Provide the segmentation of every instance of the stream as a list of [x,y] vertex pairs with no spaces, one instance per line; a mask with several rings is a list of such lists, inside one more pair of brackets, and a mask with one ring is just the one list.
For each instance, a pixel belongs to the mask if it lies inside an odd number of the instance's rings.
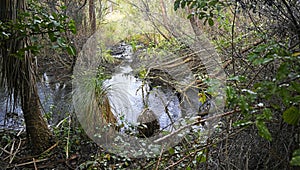
[[[124,44],[118,45],[123,49],[112,56],[122,61],[114,70],[110,78],[103,83],[109,90],[108,95],[113,112],[118,118],[119,123],[125,121],[119,118],[124,118],[126,122],[136,125],[138,117],[146,106],[153,111],[158,118],[161,130],[165,130],[172,131],[172,124],[181,118],[184,110],[184,103],[180,103],[178,97],[173,90],[165,87],[157,87],[150,89],[149,85],[138,78],[134,75],[135,65],[131,46]],[[55,80],[56,76],[45,72],[40,78],[38,85],[40,99],[42,106],[42,111],[47,118],[50,125],[55,125],[67,116],[68,113],[74,112],[73,104],[72,103],[71,90],[65,86],[69,82],[58,82]],[[24,127],[22,111],[18,104],[15,110],[7,108],[7,93],[1,88],[0,105],[0,127],[18,129]],[[195,96],[193,100],[197,103],[197,93],[196,95],[191,91],[191,96]]]
[[[116,48],[121,48],[122,53],[117,52],[113,57],[122,60],[121,64],[114,69],[115,71],[110,79],[105,82],[105,86],[109,89],[108,95],[113,109],[113,113],[118,117],[125,117],[125,121],[136,126],[138,117],[146,107],[153,111],[159,121],[160,126],[160,130],[172,132],[177,129],[183,124],[184,124],[191,120],[199,110],[201,103],[199,102],[198,89],[192,87],[186,88],[188,84],[194,80],[190,72],[185,72],[182,70],[187,70],[187,65],[184,64],[173,69],[168,69],[167,72],[181,84],[185,84],[187,85],[182,87],[185,89],[184,96],[179,98],[178,93],[171,87],[163,85],[159,85],[155,87],[150,87],[152,82],[146,81],[144,82],[135,75],[137,70],[144,66],[143,65],[151,67],[159,66],[159,64],[153,61],[145,61],[144,63],[137,60],[138,55],[134,55],[131,46],[125,44],[121,44]],[[194,127],[198,130],[199,126]],[[115,49],[112,51],[119,51]]]
[[[154,112],[158,119],[160,124],[160,128],[166,130],[170,130],[172,122],[176,121],[181,116],[180,103],[178,98],[172,90],[168,89],[154,88],[150,91],[150,88],[148,84],[137,78],[133,74],[133,69],[131,65],[133,61],[132,56],[132,50],[130,46],[124,46],[126,53],[122,55],[123,61],[121,65],[116,68],[116,72],[112,74],[112,78],[106,81],[104,85],[109,86],[109,97],[111,105],[112,105],[114,114],[124,116],[127,121],[133,124],[137,124],[137,119],[140,114],[145,109],[145,105]],[[121,58],[120,55],[116,55],[115,58]]]

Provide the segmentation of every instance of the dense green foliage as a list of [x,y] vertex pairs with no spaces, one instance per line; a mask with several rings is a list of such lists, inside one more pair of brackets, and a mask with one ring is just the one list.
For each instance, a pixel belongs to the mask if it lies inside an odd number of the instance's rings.
[[210,26],[214,25],[214,21],[213,19],[225,5],[225,3],[218,0],[202,0],[198,1],[190,0],[176,0],[174,3],[174,9],[175,11],[179,9],[180,8],[184,8],[189,7],[187,8],[194,10],[188,15],[188,19],[189,18],[196,16],[201,20],[203,19],[204,20],[204,24],[206,24],[207,21]]
[[66,39],[66,33],[69,32],[76,33],[76,29],[74,21],[64,14],[65,6],[61,6],[61,13],[52,13],[46,8],[45,4],[34,1],[29,1],[28,7],[25,12],[19,13],[20,17],[18,17],[16,22],[12,21],[4,22],[0,21],[0,38],[2,43],[10,39],[17,39],[28,38],[29,43],[26,47],[21,49],[17,52],[16,57],[22,58],[25,52],[30,52],[35,55],[41,51],[39,50],[50,44],[54,48],[62,48],[67,50],[70,55],[76,55],[76,50],[70,41]]
[[[237,120],[234,125],[238,127],[243,127],[251,125],[256,125],[259,135],[268,140],[271,141],[274,134],[270,133],[268,126],[270,127],[279,119],[283,119],[286,123],[298,127],[300,118],[300,80],[300,66],[299,39],[300,35],[299,10],[299,2],[295,1],[229,1],[207,0],[200,1],[180,0],[176,0],[174,6],[174,10],[187,7],[192,10],[187,18],[194,17],[204,20],[204,24],[208,21],[210,26],[214,26],[214,20],[218,21],[218,25],[227,31],[231,32],[231,41],[227,41],[223,38],[216,41],[220,49],[224,51],[224,47],[231,48],[231,60],[236,66],[229,75],[229,82],[227,90],[227,105],[228,109],[237,109],[241,112],[242,118]],[[240,47],[233,47],[239,43],[244,43],[240,37],[246,37],[246,34],[234,32],[237,26],[235,18],[242,13],[248,13],[248,17],[254,26],[254,31],[248,41],[261,41],[256,45],[250,46],[246,53],[240,53]],[[225,18],[226,10],[233,7],[233,15],[232,23]],[[237,69],[237,67],[244,67],[234,63],[241,59],[248,65],[249,70],[246,68]],[[297,149],[291,162],[294,165],[299,165]],[[279,28],[283,25],[279,25],[289,23],[287,31]],[[259,21],[254,19],[257,12],[262,18]],[[272,72],[267,72],[263,68],[273,67]],[[266,23],[265,17],[269,18],[272,22]],[[236,72],[238,70],[244,73]],[[232,24],[230,26],[224,24]],[[260,26],[255,25],[260,23]],[[259,68],[258,70],[252,68]]]

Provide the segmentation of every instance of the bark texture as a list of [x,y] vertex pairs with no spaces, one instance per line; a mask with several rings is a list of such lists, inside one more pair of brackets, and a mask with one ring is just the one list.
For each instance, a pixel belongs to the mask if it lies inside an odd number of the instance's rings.
[[[28,136],[28,143],[34,154],[39,154],[49,148],[53,143],[53,136],[41,114],[40,105],[36,82],[35,65],[32,56],[28,50],[21,56],[16,56],[17,51],[27,46],[28,44],[27,37],[22,37],[19,35],[17,30],[15,30],[15,34],[11,34],[11,37],[7,39],[1,39],[0,58],[0,62],[2,66],[1,85],[5,85],[10,95],[13,99],[10,104],[15,104],[20,101],[25,120],[27,136]],[[26,5],[26,0],[2,0],[0,3],[0,19],[2,23],[17,22],[20,12],[25,11]]]
[[89,0],[89,17],[91,29],[91,32],[92,34],[95,33],[96,29],[96,17],[95,8],[95,4],[94,0]]

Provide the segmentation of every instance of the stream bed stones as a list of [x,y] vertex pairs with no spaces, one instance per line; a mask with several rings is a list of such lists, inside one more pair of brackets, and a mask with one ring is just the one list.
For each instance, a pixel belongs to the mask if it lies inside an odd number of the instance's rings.
[[137,120],[139,124],[138,128],[137,126],[138,132],[139,133],[138,136],[141,137],[149,137],[153,136],[155,132],[157,132],[160,128],[160,126],[159,121],[157,117],[152,110],[148,109],[144,109],[140,115],[139,115]]

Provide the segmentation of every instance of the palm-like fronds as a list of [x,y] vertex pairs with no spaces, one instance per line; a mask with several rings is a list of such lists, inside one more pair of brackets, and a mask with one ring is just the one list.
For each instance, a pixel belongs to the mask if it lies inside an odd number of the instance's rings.
[[[18,102],[19,97],[21,93],[21,89],[24,83],[28,83],[31,79],[24,80],[26,73],[30,73],[32,71],[31,67],[25,65],[31,63],[30,58],[28,53],[25,53],[22,61],[17,54],[19,50],[25,47],[26,43],[26,38],[19,37],[17,30],[11,33],[12,36],[8,38],[1,37],[0,61],[1,67],[1,83],[0,85],[6,87],[8,94],[10,99],[8,104],[13,105],[13,108],[15,108]],[[17,7],[20,9],[24,8],[24,2],[18,0],[15,5],[15,1],[1,1],[0,5],[2,9],[0,10],[3,12],[0,17],[2,24],[6,24],[8,22],[16,22],[17,18]],[[12,12],[9,14],[4,12],[7,10]],[[26,68],[28,70],[23,70]]]
[[[1,37],[0,59],[1,63],[1,85],[6,86],[10,99],[8,104],[11,105],[16,106],[20,100],[21,105],[24,116],[27,134],[29,143],[33,152],[38,154],[42,152],[52,145],[53,142],[51,133],[44,119],[41,114],[39,99],[36,81],[35,66],[32,54],[26,48],[29,44],[27,37],[19,35],[19,30],[12,27],[8,37],[9,38]],[[1,14],[0,18],[2,23],[5,24],[11,23],[13,25],[19,17],[20,12],[25,10],[25,0],[12,0],[10,1],[1,1]]]

